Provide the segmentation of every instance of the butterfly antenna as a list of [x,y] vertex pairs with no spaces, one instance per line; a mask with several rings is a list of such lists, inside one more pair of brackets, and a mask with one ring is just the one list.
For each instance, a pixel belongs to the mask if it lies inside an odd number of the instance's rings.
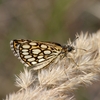
[[[76,41],[79,37],[80,36],[76,36],[76,38],[72,41]],[[70,39],[69,40],[69,45],[72,45],[72,43]]]

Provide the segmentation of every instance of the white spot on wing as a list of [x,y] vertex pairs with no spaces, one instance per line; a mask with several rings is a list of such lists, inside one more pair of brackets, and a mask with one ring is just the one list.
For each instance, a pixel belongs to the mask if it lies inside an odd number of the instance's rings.
[[45,60],[46,59],[40,59],[37,61],[41,62]]
[[43,44],[42,43],[41,48],[47,48],[47,46]]
[[34,49],[32,50],[33,54],[38,54],[42,51],[39,49]]
[[36,58],[43,58],[43,56],[39,56]]
[[30,42],[29,44],[34,46],[38,44],[34,42]]
[[24,55],[28,55],[30,53],[26,52],[21,53]]
[[51,52],[52,51],[46,50],[45,49],[44,54],[50,54]]
[[34,64],[33,65],[38,63],[34,61],[30,63]]
[[22,49],[22,52],[24,52],[28,51],[28,49]]
[[27,60],[31,62],[35,60],[35,58],[29,58],[29,59]]
[[28,48],[26,49],[31,48],[29,47],[31,46],[26,44],[21,47],[26,48]]
[[26,58],[31,58],[33,56],[29,55],[27,55],[23,57],[25,58],[28,59]]

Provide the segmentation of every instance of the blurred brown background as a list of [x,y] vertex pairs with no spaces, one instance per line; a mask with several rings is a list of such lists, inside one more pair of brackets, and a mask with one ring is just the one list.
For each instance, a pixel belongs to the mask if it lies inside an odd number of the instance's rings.
[[[23,69],[24,64],[21,64],[19,60],[15,57],[10,49],[10,45],[9,44],[10,40],[15,39],[28,39],[44,41],[52,41],[60,43],[67,43],[68,38],[74,39],[77,32],[80,33],[81,31],[86,32],[92,33],[97,31],[100,27],[100,0],[0,0],[0,46],[1,44],[0,53],[0,99],[5,98],[6,94],[8,94],[18,90],[18,88],[16,88],[14,84],[15,80],[15,76],[13,75],[17,74],[18,75]],[[100,100],[100,82],[94,82],[92,86],[87,87],[83,87],[77,90],[76,92],[76,96],[77,100]]]

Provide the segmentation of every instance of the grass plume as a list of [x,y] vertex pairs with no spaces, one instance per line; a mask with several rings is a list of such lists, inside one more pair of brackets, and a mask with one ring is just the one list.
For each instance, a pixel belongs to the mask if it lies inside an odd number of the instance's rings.
[[5,100],[75,100],[73,91],[79,87],[80,86],[87,86],[91,85],[93,81],[97,81],[99,79],[100,73],[100,31],[96,32],[98,33],[90,34],[86,33],[86,34],[81,33],[80,35],[76,34],[79,38],[73,42],[73,46],[75,47],[75,51],[73,52],[68,53],[67,57],[66,57],[61,60],[60,61],[58,57],[58,63],[53,63],[51,64],[47,67],[37,71],[38,72],[34,74],[34,71],[31,69],[24,68],[24,72],[21,72],[19,76],[16,76],[16,86],[20,87],[20,90],[14,93],[7,95]]

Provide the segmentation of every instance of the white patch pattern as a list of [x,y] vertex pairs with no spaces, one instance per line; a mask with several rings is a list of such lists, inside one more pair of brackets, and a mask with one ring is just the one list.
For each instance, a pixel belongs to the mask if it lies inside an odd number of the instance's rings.
[[29,50],[27,49],[23,49],[22,52],[27,52]]
[[36,58],[40,58],[38,59],[43,58],[43,56],[39,56]]
[[42,48],[47,48],[47,46],[42,44],[41,47]]
[[34,42],[30,42],[29,44],[34,46],[38,44]]
[[31,62],[35,60],[35,58],[29,58],[29,59],[27,60]]
[[34,61],[32,63],[33,65],[38,63]]
[[39,49],[34,49],[32,50],[33,54],[38,54],[42,51]]
[[50,54],[51,52],[52,51],[46,50],[45,49],[44,54]]
[[23,45],[22,47],[26,49],[30,48],[30,45]]
[[23,57],[25,58],[28,59],[26,58],[31,58],[33,56],[29,55],[27,55]]
[[28,54],[30,53],[26,52],[21,53],[24,55],[30,55]]
[[39,62],[41,62],[45,60],[46,59],[39,59]]

